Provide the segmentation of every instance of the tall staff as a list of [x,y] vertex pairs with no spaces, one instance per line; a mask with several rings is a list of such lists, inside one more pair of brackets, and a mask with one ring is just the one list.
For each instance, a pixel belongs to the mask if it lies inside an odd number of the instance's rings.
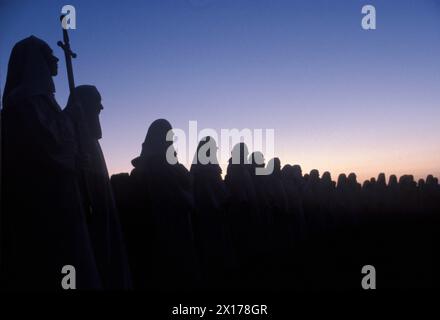
[[[65,58],[68,80],[70,95],[74,103],[76,103],[75,94],[75,87],[73,71],[72,63],[72,59],[77,57],[76,53],[71,50],[69,36],[66,28],[63,22],[66,15],[62,15],[60,18],[62,27],[63,37],[64,42],[58,41],[57,45],[63,50]],[[93,211],[91,201],[91,196],[89,186],[87,181],[87,177],[83,169],[81,167],[80,172],[80,186],[82,186],[84,205],[89,218]],[[80,133],[81,132],[77,132],[79,152],[81,156],[85,156],[86,154],[81,142]],[[82,107],[79,106],[80,123],[84,124],[84,119]],[[75,126],[76,130],[79,131],[77,126]]]
[[74,93],[75,87],[73,71],[72,64],[72,58],[76,58],[77,57],[76,53],[72,52],[71,48],[70,47],[70,42],[68,33],[66,28],[63,24],[63,21],[65,17],[63,14],[60,18],[62,26],[63,35],[63,39],[64,43],[62,41],[58,41],[58,45],[64,52],[65,57],[68,80],[68,81],[70,93],[72,96]]

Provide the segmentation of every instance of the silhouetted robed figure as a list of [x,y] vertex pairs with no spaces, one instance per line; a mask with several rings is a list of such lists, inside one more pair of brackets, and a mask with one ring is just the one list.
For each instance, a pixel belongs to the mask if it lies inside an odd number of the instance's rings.
[[233,248],[229,222],[228,223],[227,210],[229,205],[230,197],[221,175],[222,171],[218,163],[217,154],[217,145],[215,140],[211,137],[204,137],[199,143],[190,171],[193,179],[193,189],[195,204],[195,209],[193,222],[197,248],[199,253],[203,278],[203,287],[211,289],[224,289],[230,287],[236,270],[235,252]]
[[83,204],[89,211],[87,217],[90,236],[103,288],[112,290],[119,289],[127,289],[131,287],[130,273],[116,207],[105,161],[99,142],[102,136],[102,132],[99,117],[102,107],[100,94],[95,86],[83,85],[75,88],[74,94],[69,97],[68,105],[64,111],[73,122],[76,141],[82,153],[87,156],[87,167],[83,170],[81,178],[83,181],[80,185],[83,199],[88,192],[87,199],[90,203]]
[[234,248],[237,253],[239,268],[238,272],[240,280],[237,286],[241,288],[251,288],[260,286],[262,283],[255,280],[259,278],[264,267],[261,262],[262,255],[260,254],[266,245],[267,238],[262,232],[263,220],[258,209],[258,199],[251,172],[251,167],[248,161],[249,152],[245,143],[239,143],[233,147],[229,161],[225,178],[225,183],[230,193],[230,204],[228,212]]
[[116,177],[112,179],[116,190],[121,188],[121,184],[131,191],[127,199],[120,202],[121,215],[126,215],[122,220],[125,225],[124,229],[127,234],[127,243],[129,247],[130,259],[134,274],[135,288],[168,291],[193,289],[199,285],[199,263],[195,247],[192,218],[194,210],[194,201],[191,176],[187,169],[177,161],[176,154],[173,145],[171,124],[166,120],[160,119],[153,122],[149,128],[144,142],[140,156],[132,160],[134,168],[129,176]]
[[[43,41],[33,36],[16,43],[11,53],[3,99],[2,120],[2,254],[3,285],[7,288],[21,290],[52,290],[61,289],[62,267],[68,264],[76,268],[76,287],[80,289],[97,289],[102,287],[88,229],[77,180],[80,163],[72,124],[63,112],[54,97],[55,88],[52,79],[57,73],[57,58],[53,56],[51,48]],[[28,273],[32,273],[32,282],[26,277]]]

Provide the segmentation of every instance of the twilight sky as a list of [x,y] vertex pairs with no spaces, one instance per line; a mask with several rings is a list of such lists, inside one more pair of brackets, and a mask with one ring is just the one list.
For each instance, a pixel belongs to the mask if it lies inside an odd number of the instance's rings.
[[[149,124],[157,118],[166,118],[176,127],[187,131],[189,120],[198,121],[198,128],[229,129],[275,129],[275,152],[283,163],[300,164],[306,173],[314,168],[332,173],[333,180],[341,172],[356,172],[360,181],[380,172],[400,174],[411,173],[417,178],[432,173],[440,177],[440,0],[402,0],[396,1],[348,0],[178,0],[116,1],[0,0],[0,87],[4,88],[8,58],[14,43],[32,34],[46,40],[60,59],[59,76],[55,78],[57,100],[63,107],[67,101],[68,89],[63,54],[55,43],[62,38],[58,18],[63,4],[75,5],[77,17],[77,30],[70,30],[72,48],[79,56],[73,61],[76,84],[95,84],[102,94],[104,109],[101,118],[104,137],[101,141],[110,173],[131,171],[131,159],[138,155]],[[377,30],[367,32],[361,28],[361,7],[367,4],[375,5],[377,12]]]

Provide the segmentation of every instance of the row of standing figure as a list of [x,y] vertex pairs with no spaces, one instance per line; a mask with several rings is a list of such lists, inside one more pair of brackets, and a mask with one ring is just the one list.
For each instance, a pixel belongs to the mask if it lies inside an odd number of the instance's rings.
[[[102,134],[99,119],[102,107],[100,94],[93,85],[77,86],[65,109],[61,109],[54,97],[55,88],[52,79],[57,73],[57,59],[46,42],[31,36],[16,44],[11,53],[1,115],[2,143],[1,288],[24,290],[61,289],[62,270],[65,265],[75,266],[78,289],[149,289],[154,290],[239,289],[313,289],[358,287],[360,268],[367,263],[381,267],[385,286],[427,286],[432,282],[433,270],[429,269],[433,235],[438,217],[440,193],[437,179],[432,176],[415,184],[413,176],[391,177],[387,186],[383,174],[360,185],[353,174],[340,176],[336,185],[327,171],[320,177],[317,169],[303,176],[299,165],[281,167],[279,158],[269,160],[270,174],[260,176],[257,171],[266,167],[263,154],[257,151],[250,155],[244,142],[233,148],[225,179],[215,156],[217,148],[214,139],[205,136],[200,142],[190,171],[177,161],[170,162],[169,157],[177,159],[171,141],[166,138],[173,126],[164,119],[155,120],[148,130],[140,156],[132,160],[133,172],[109,176],[99,142]],[[202,151],[211,159],[208,163],[199,160]],[[25,275],[31,266],[33,278],[31,282]],[[409,271],[417,273],[418,277],[408,277]]]
[[[421,268],[416,264],[406,262],[406,268],[392,269],[412,256],[428,265],[433,248],[430,241],[434,231],[432,223],[440,206],[440,188],[437,179],[431,175],[417,185],[411,175],[402,176],[399,181],[392,175],[387,186],[384,173],[360,186],[355,174],[340,175],[336,185],[328,171],[320,177],[317,169],[303,176],[299,165],[281,167],[279,158],[270,159],[266,167],[269,174],[259,175],[256,169],[265,167],[264,155],[259,152],[249,153],[244,143],[237,144],[233,149],[224,181],[216,156],[217,145],[213,138],[205,137],[200,142],[190,170],[178,163],[170,164],[166,154],[174,154],[172,143],[167,137],[172,127],[168,121],[161,119],[152,122],[143,144],[141,155],[132,161],[133,172],[113,175],[111,179],[129,251],[135,286],[140,289],[232,289],[291,290],[335,288],[356,288],[360,287],[359,274],[363,266],[373,262],[382,267],[382,274],[388,274],[383,284],[388,287],[409,285],[404,280],[409,267],[415,272]],[[429,286],[433,273],[426,273],[410,283],[411,286]],[[325,272],[332,272],[334,276],[327,276]]]

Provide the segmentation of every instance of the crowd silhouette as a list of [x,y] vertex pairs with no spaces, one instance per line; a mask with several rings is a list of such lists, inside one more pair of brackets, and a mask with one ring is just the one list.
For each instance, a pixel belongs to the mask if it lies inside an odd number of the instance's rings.
[[[280,158],[266,160],[261,152],[250,153],[245,143],[234,145],[224,179],[215,156],[217,145],[211,136],[200,141],[189,172],[182,164],[168,161],[169,152],[178,157],[166,135],[173,128],[167,120],[157,119],[150,125],[138,157],[132,160],[133,170],[129,173],[114,174],[110,179],[99,141],[102,135],[99,117],[102,107],[99,90],[90,84],[76,87],[63,110],[54,99],[55,88],[52,77],[57,75],[57,59],[44,41],[32,36],[17,43],[12,50],[2,102],[1,121],[2,146],[1,153],[1,288],[5,290],[61,290],[62,267],[69,264],[76,268],[77,289],[180,291],[213,290],[331,290],[360,289],[364,264],[376,267],[378,287],[387,288],[432,287],[434,279],[434,242],[440,210],[440,185],[433,175],[416,182],[412,175],[386,177],[383,173],[360,184],[355,173],[340,174],[336,183],[329,172],[315,170],[303,175],[300,165],[282,164]],[[267,167],[274,169],[267,175],[256,174],[256,169]],[[202,151],[211,159],[207,164],[198,160]]]

